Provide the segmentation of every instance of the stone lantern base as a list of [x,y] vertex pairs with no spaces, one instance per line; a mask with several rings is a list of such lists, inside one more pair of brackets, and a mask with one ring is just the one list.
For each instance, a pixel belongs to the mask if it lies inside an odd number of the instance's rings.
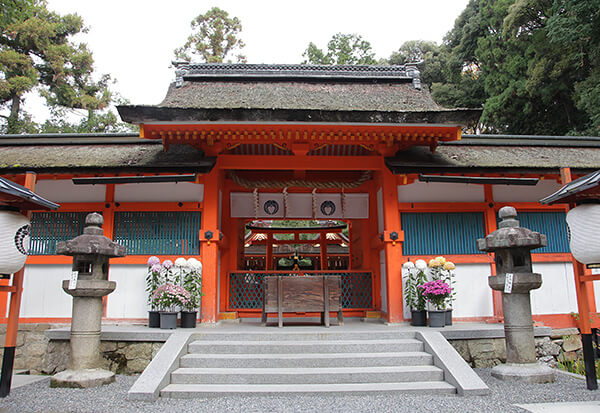
[[58,373],[52,376],[50,386],[54,388],[60,387],[81,388],[95,387],[111,383],[115,381],[115,373],[102,369],[83,369],[81,370],[66,370]]
[[552,369],[544,365],[536,363],[531,363],[529,364],[504,364],[494,367],[491,372],[492,376],[500,380],[507,381],[520,381],[530,383],[552,383],[555,379],[555,374]]

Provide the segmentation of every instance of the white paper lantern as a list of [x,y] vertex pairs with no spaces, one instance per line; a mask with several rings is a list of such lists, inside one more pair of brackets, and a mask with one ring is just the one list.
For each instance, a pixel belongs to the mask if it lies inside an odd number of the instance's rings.
[[0,274],[12,274],[22,269],[25,264],[29,248],[30,234],[30,222],[25,216],[17,212],[0,210]]
[[600,264],[600,204],[583,204],[569,211],[566,218],[570,235],[570,245],[571,251],[576,260],[585,264]]

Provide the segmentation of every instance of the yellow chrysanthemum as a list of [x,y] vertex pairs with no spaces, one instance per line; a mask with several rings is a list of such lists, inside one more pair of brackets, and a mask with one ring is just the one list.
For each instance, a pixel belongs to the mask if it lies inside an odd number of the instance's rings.
[[450,261],[445,261],[447,262],[443,265],[443,269],[446,270],[453,270],[455,269],[455,265],[454,263]]
[[441,256],[439,256],[434,259],[436,260],[441,264],[439,265],[443,265],[447,262],[446,261],[445,257]]
[[442,264],[436,259],[431,259],[428,264],[430,268],[436,268],[441,266]]

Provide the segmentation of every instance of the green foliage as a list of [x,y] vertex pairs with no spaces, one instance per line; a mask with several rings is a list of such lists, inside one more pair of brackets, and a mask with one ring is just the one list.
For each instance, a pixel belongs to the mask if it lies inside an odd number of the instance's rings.
[[311,42],[303,54],[305,64],[338,65],[372,65],[377,63],[370,43],[357,34],[348,34],[336,33],[328,43],[326,53]]
[[426,310],[426,298],[421,293],[417,287],[427,282],[427,278],[424,272],[414,268],[406,270],[404,293],[407,306],[412,310]]
[[136,132],[139,126],[124,123],[120,121],[113,110],[95,111],[89,110],[86,116],[79,121],[71,122],[67,113],[63,108],[58,108],[52,111],[52,117],[36,128],[38,133],[104,133],[127,132]]
[[[212,7],[207,13],[198,15],[191,23],[192,33],[183,46],[175,50],[175,54],[177,58],[187,61],[192,61],[195,55],[199,57],[205,62],[212,63],[220,63],[224,61],[228,55],[236,50],[241,49],[245,46],[243,42],[238,36],[242,29],[241,21],[236,17],[229,17],[228,12],[216,7]],[[246,57],[240,54],[236,56],[237,62],[245,62]]]
[[74,14],[62,16],[47,9],[46,2],[42,0],[20,1],[3,1],[3,5],[13,12],[3,15],[0,37],[0,105],[10,106],[10,114],[6,120],[6,133],[21,133],[26,131],[27,122],[21,109],[21,104],[25,93],[36,90],[44,97],[51,108],[64,107],[93,111],[105,109],[111,101],[111,93],[108,88],[111,78],[107,75],[102,76],[98,82],[93,79],[93,57],[85,44],[72,42],[72,36],[85,31],[81,17]]
[[600,0],[471,0],[456,21],[454,27],[446,36],[438,56],[442,69],[442,81],[434,80],[431,85],[432,95],[437,102],[447,107],[484,107],[480,130],[499,133],[561,135],[566,134],[583,134],[600,135]]
[[411,40],[402,44],[398,51],[394,51],[386,63],[393,65],[403,65],[409,63],[423,63],[420,65],[421,75],[421,82],[430,87],[435,82],[444,82],[443,69],[447,56],[443,55],[443,49],[434,42],[419,40]]
[[188,302],[183,306],[186,310],[191,311],[195,311],[200,307],[201,303],[201,297],[205,295],[202,291],[202,276],[200,272],[189,269],[191,270],[181,271],[180,275],[181,279],[181,285],[190,293],[190,297]]
[[3,27],[15,21],[23,20],[29,16],[33,13],[34,0],[0,0],[0,26]]

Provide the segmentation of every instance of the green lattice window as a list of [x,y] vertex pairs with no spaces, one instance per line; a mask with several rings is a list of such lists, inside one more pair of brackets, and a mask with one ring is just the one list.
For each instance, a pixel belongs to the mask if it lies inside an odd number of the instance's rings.
[[201,225],[201,212],[189,212],[173,211],[171,212],[115,212],[114,221],[114,241],[126,247],[128,255],[196,255],[200,254],[199,237],[199,232]]
[[55,255],[57,242],[69,240],[83,233],[85,218],[89,212],[33,212],[31,218],[31,237],[29,254],[34,255]]

